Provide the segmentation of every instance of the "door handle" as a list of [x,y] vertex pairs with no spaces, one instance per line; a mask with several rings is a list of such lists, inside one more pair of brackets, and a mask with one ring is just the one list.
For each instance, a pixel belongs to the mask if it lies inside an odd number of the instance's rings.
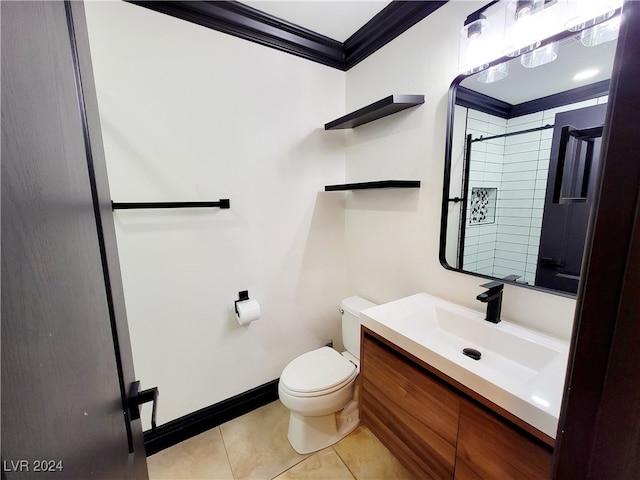
[[159,392],[158,387],[154,387],[146,390],[140,391],[140,381],[136,381],[131,384],[130,393],[128,401],[129,407],[129,415],[131,420],[135,420],[140,419],[140,405],[150,402],[153,402],[152,407],[152,415],[151,420],[152,430],[156,430],[156,414]]
[[547,257],[541,257],[540,260],[540,266],[544,267],[561,268],[563,267],[563,263],[554,261],[553,258]]

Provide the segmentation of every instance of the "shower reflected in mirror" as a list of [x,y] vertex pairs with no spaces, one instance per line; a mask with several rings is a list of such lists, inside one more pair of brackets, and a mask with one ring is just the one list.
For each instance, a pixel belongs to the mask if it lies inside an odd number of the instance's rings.
[[440,255],[441,263],[449,269],[573,296],[577,291],[587,226],[597,181],[599,152],[616,41],[612,40],[591,47],[581,39],[586,35],[567,32],[567,37],[559,39],[537,54],[515,58],[473,75],[458,77],[453,83],[450,97]]

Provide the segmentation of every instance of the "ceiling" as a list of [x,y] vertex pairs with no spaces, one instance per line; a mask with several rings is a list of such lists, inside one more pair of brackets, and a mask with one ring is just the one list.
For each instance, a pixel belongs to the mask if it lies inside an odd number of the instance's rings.
[[[503,80],[487,84],[477,82],[478,75],[473,75],[464,80],[461,85],[467,88],[514,105],[608,79],[611,75],[615,51],[617,42],[613,41],[594,47],[584,47],[579,40],[579,35],[573,35],[562,41],[558,53],[558,58],[551,63],[532,69],[522,67],[519,58],[512,60],[509,67],[509,75]],[[594,68],[599,70],[598,75],[579,81],[573,79],[575,73]]]
[[352,0],[348,1],[340,0],[284,0],[280,1],[260,0],[250,0],[240,2],[263,12],[341,42],[346,40],[391,2],[380,0]]

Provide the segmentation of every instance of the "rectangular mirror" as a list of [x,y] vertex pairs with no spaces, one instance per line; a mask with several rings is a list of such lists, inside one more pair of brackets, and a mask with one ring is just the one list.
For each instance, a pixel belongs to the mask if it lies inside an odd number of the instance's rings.
[[[595,46],[591,40],[594,33],[589,30],[556,36],[531,53],[492,64],[483,71],[454,79],[450,93],[440,251],[440,260],[445,268],[567,295],[576,295],[588,221],[597,183],[600,146],[613,60],[616,47],[615,34]],[[609,22],[620,21],[615,15]]]

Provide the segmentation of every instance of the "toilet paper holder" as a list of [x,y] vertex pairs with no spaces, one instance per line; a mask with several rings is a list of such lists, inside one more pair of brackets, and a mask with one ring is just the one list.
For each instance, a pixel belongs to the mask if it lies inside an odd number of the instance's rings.
[[234,301],[235,312],[237,315],[239,314],[237,306],[238,302],[243,301],[249,300],[248,290],[246,290],[238,292],[239,297],[238,300]]

